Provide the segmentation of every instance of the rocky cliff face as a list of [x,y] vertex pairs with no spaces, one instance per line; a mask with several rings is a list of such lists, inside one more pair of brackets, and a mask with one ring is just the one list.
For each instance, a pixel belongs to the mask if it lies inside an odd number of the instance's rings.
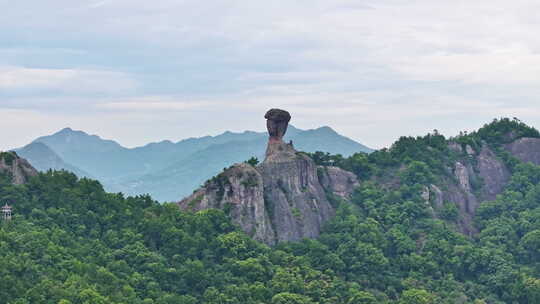
[[344,170],[340,168],[332,166],[319,166],[317,169],[319,180],[323,188],[328,192],[338,196],[343,199],[347,200],[353,192],[355,187],[359,185],[356,175],[350,172]]
[[234,222],[255,239],[272,245],[282,241],[295,241],[305,238],[314,238],[318,236],[324,223],[332,217],[335,211],[328,198],[332,194],[345,199],[351,195],[354,187],[358,182],[354,174],[335,167],[318,167],[307,155],[295,151],[291,145],[281,142],[271,142],[269,146],[267,157],[264,162],[255,167],[244,163],[233,166],[209,181],[190,196],[178,203],[182,209],[197,211],[210,208],[222,209],[229,214]]
[[540,165],[540,138],[521,138],[509,144],[505,145],[505,149],[509,152],[515,157],[524,162],[530,162],[537,165]]
[[254,167],[248,164],[243,163],[234,165],[212,179],[206,182],[205,185],[196,191],[190,196],[182,200],[178,205],[183,209],[197,211],[212,208],[224,210],[241,229],[254,238],[269,244],[275,243],[275,232],[269,214],[266,208],[264,197],[264,187],[262,174]]
[[335,210],[328,198],[329,194],[348,199],[354,187],[358,182],[355,175],[335,167],[318,168],[311,158],[304,154],[296,151],[291,144],[285,143],[281,139],[287,126],[282,118],[288,116],[275,111],[267,116],[281,118],[278,122],[268,122],[270,137],[264,162],[256,166],[245,164],[237,164],[205,183],[205,185],[190,196],[178,203],[181,208],[196,211],[211,208],[219,208],[228,213],[234,222],[255,239],[271,245],[284,241],[295,241],[305,238],[314,238],[318,236],[324,223],[334,215]]
[[30,177],[38,175],[38,172],[25,159],[21,158],[14,152],[0,152],[0,174],[7,174],[11,179],[14,184],[18,185],[26,183]]
[[[471,235],[476,233],[473,223],[476,210],[481,202],[495,199],[497,195],[503,191],[509,180],[511,175],[509,170],[504,163],[487,144],[483,144],[479,151],[476,151],[469,146],[463,147],[452,142],[449,147],[455,152],[462,155],[461,159],[455,162],[453,168],[449,168],[456,180],[447,180],[444,185],[439,185],[441,192],[431,191],[438,202],[450,202],[455,203],[459,210],[459,216],[458,223],[459,227],[464,234]],[[540,139],[536,138],[522,138],[504,146],[505,149],[517,158],[525,162],[531,162],[540,166]]]
[[509,180],[510,176],[510,173],[508,169],[505,165],[487,145],[483,145],[479,155],[477,155],[477,168],[478,176],[483,185],[480,195],[481,200],[494,200],[497,195],[501,193]]
[[[453,172],[457,183],[449,182],[442,193],[443,201],[452,202],[456,204],[459,210],[459,217],[458,224],[461,230],[464,234],[471,235],[477,232],[473,224],[473,219],[477,209],[481,202],[495,199],[497,194],[502,192],[510,177],[510,173],[504,164],[486,144],[483,144],[478,153],[468,145],[462,150],[457,148],[457,152],[461,152],[466,156],[464,160],[456,161],[454,165]],[[456,145],[451,148],[456,150]]]
[[284,241],[299,240],[305,237],[313,238],[318,236],[323,224],[334,215],[334,210],[327,198],[325,191],[319,182],[316,164],[304,154],[298,153],[288,144],[277,142],[269,144],[269,150],[276,150],[269,153],[265,161],[258,167],[263,177],[265,202],[275,230],[276,241]]

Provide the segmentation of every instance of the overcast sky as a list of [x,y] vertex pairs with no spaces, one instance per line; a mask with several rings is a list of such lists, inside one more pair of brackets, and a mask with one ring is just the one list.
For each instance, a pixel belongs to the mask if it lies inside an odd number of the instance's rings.
[[401,135],[421,135],[436,128],[446,135],[477,128],[496,117],[517,117],[536,127],[540,127],[540,0],[383,0],[365,1],[325,0],[270,1],[94,0],[0,0],[0,149],[18,147],[41,135],[49,134],[67,126],[133,146],[166,139],[175,140],[193,136],[215,135],[224,131],[264,130],[264,111],[275,106],[291,111],[293,124],[301,129],[328,125],[342,134],[375,148],[386,147]]

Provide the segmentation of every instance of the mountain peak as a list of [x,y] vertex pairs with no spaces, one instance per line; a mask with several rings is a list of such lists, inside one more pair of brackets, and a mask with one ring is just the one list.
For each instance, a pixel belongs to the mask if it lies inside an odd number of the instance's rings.
[[123,147],[115,141],[103,139],[96,135],[91,135],[83,131],[75,130],[69,127],[67,127],[51,135],[39,137],[33,141],[36,142],[40,142],[45,144],[61,157],[69,162],[74,162],[74,159],[70,159],[69,154],[76,152],[89,153],[118,151],[123,149]]
[[67,128],[64,128],[58,132],[56,133],[68,133],[73,132],[73,129],[69,127],[65,127]]
[[91,136],[83,131],[75,130],[70,127],[66,127],[55,133],[51,136],[69,136],[76,135]]
[[338,134],[335,130],[328,126],[324,126],[320,127],[314,130],[318,131],[325,132],[325,133]]
[[51,136],[80,136],[97,137],[99,137],[95,135],[91,135],[83,131],[79,130],[75,130],[70,127],[66,127],[55,133]]

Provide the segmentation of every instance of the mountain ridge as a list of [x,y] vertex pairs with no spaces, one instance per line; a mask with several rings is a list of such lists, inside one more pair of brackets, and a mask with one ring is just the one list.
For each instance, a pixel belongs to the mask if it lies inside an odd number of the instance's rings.
[[[218,139],[230,137],[250,135],[257,136],[266,136],[266,132],[262,131],[245,130],[237,132],[228,130],[222,132],[216,135],[206,135],[198,137],[190,137],[174,141],[169,139],[165,139],[160,141],[153,141],[142,145],[131,147],[127,147],[113,139],[108,139],[104,138],[99,135],[86,132],[82,130],[74,129],[70,127],[65,127],[49,135],[40,136],[30,142],[49,142],[49,138],[57,138],[61,136],[64,138],[73,138],[74,136],[85,137],[95,139],[126,150],[139,150],[150,146],[165,145],[176,145],[196,141],[204,141],[210,139]],[[356,141],[346,136],[340,134],[329,126],[325,125],[316,128],[306,129],[299,129],[293,125],[289,125],[287,136],[295,135],[301,132],[311,132],[322,131],[326,133],[330,133],[347,139],[356,142]],[[362,147],[363,152],[370,152],[375,150],[357,142]],[[23,147],[12,149],[13,150],[21,149]]]
[[[32,143],[43,143],[59,156],[65,165],[59,166],[52,162],[49,168],[38,164],[43,161],[39,156],[25,155],[31,163],[36,162],[39,170],[63,168],[84,176],[91,176],[101,181],[108,191],[122,192],[133,195],[149,193],[161,201],[174,201],[189,193],[207,179],[216,174],[223,168],[252,157],[263,158],[264,152],[263,143],[267,135],[263,132],[250,131],[236,132],[226,131],[214,136],[192,137],[173,142],[169,140],[149,143],[140,147],[127,148],[113,140],[106,139],[67,127],[50,135],[37,138]],[[303,130],[290,126],[285,141],[292,140],[298,149],[309,152],[322,151],[347,156],[357,152],[370,152],[374,150],[341,135],[326,125],[315,129]],[[200,164],[200,168],[193,167],[194,163]]]
[[64,170],[69,171],[75,173],[79,177],[86,177],[93,178],[90,174],[68,163],[64,162],[62,158],[55,152],[45,144],[41,142],[33,142],[21,148],[16,150],[17,154],[26,159],[30,159],[33,161],[31,163],[33,167],[39,171],[46,171],[50,169],[55,170]]

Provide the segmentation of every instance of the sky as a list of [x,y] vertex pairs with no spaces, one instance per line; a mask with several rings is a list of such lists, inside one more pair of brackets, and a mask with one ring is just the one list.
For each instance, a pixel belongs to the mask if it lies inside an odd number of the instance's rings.
[[401,135],[422,135],[435,129],[450,137],[462,130],[474,130],[497,117],[516,117],[533,126],[540,128],[540,1],[534,0],[366,0],[228,1],[136,0],[0,0],[0,150],[21,147],[37,137],[69,127],[114,140],[129,147],[167,139],[175,141],[185,138],[219,134],[225,131],[265,130],[265,110],[276,107],[288,110],[296,127],[307,129],[327,125],[344,135],[374,148],[387,147]]

